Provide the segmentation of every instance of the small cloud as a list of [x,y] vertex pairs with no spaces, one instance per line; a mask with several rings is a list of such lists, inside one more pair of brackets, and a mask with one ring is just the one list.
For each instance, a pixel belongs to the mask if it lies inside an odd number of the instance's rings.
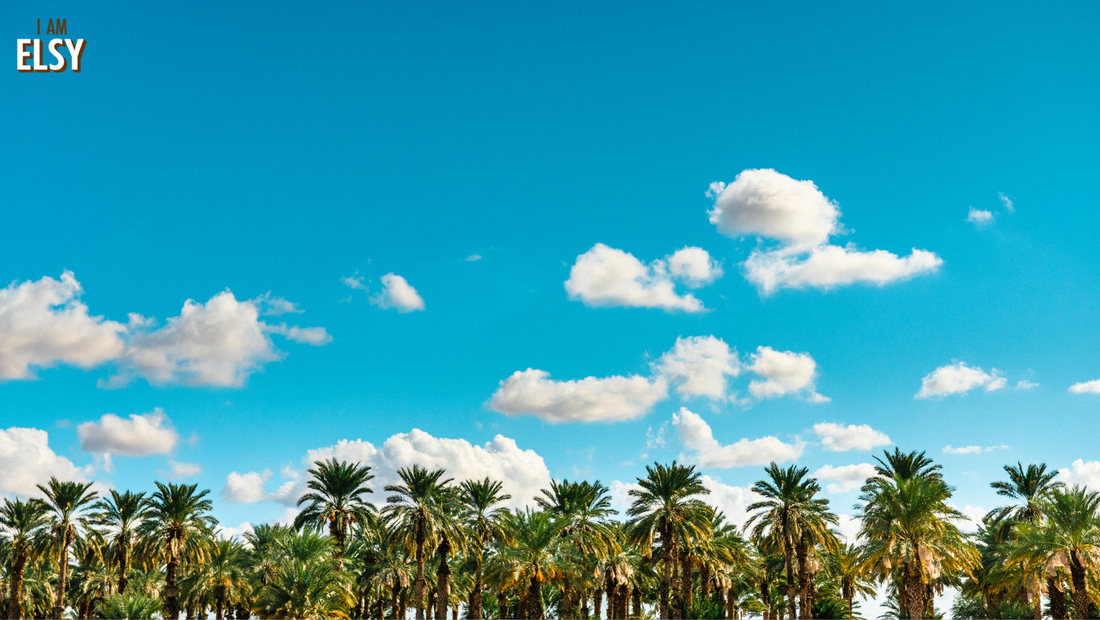
[[942,449],[942,453],[954,455],[965,455],[986,453],[998,449],[1006,449],[1010,447],[1006,445],[984,447],[976,445],[961,447],[952,447],[951,445],[947,445]]
[[877,474],[874,466],[867,463],[838,466],[826,465],[814,472],[812,476],[821,480],[836,481],[827,485],[828,492],[837,494],[849,492],[862,486],[867,479]]
[[1100,379],[1091,381],[1076,383],[1070,387],[1068,391],[1075,394],[1090,393],[1100,393]]
[[1014,389],[1017,390],[1029,390],[1038,387],[1041,384],[1025,380],[1019,380]]
[[892,442],[886,434],[867,425],[845,425],[833,423],[820,423],[813,426],[814,433],[822,439],[822,445],[825,450],[834,451],[845,451],[854,450],[869,451],[879,446],[890,445]]
[[990,225],[994,220],[994,216],[992,212],[987,210],[979,210],[971,206],[968,213],[967,221],[976,225],[976,227],[980,228]]
[[297,304],[280,297],[275,297],[270,291],[252,300],[260,310],[261,316],[279,316],[285,314],[305,312],[299,308]]
[[202,471],[201,465],[196,463],[187,463],[168,460],[169,470],[167,474],[169,478],[176,479],[186,478],[197,475]]
[[367,291],[368,287],[365,283],[363,277],[358,275],[359,271],[358,270],[351,276],[345,276],[340,278],[341,283],[354,290],[360,290]]
[[938,368],[923,378],[921,388],[914,398],[921,399],[936,397],[941,397],[953,394],[964,394],[977,387],[984,387],[985,391],[989,392],[1005,388],[1007,384],[1006,378],[999,376],[1001,372],[994,368],[988,374],[979,367],[969,367],[962,361],[954,364]]
[[1013,201],[1002,192],[998,192],[998,196],[1003,206],[1007,212],[1012,213],[1015,211]]
[[482,260],[482,256],[478,254],[472,254],[465,259],[465,261],[470,262],[474,262]]
[[393,273],[389,273],[381,277],[383,287],[382,291],[370,299],[371,304],[384,309],[394,308],[400,313],[406,313],[425,309],[424,301],[417,291],[401,276]]

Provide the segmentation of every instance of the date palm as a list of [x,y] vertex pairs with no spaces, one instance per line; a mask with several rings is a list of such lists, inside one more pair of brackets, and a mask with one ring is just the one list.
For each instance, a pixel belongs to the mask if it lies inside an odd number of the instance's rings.
[[526,618],[539,619],[544,617],[541,595],[541,587],[543,583],[556,579],[564,568],[564,558],[560,553],[562,546],[562,524],[545,511],[534,511],[529,508],[521,512],[511,513],[505,522],[509,544],[501,550],[500,561],[505,570],[513,575],[521,592],[527,591],[522,605],[526,610]]
[[885,573],[896,570],[901,577],[895,584],[911,619],[921,618],[926,613],[929,586],[942,575],[963,575],[980,564],[979,552],[954,523],[965,519],[964,515],[947,504],[953,490],[937,475],[918,475],[907,478],[879,476],[869,479],[860,498],[865,502],[859,515],[862,521],[859,537],[867,541],[864,552],[866,564]]
[[808,600],[809,578],[805,567],[808,546],[820,541],[829,542],[836,541],[828,526],[837,524],[836,517],[828,511],[828,501],[814,497],[821,489],[815,479],[808,477],[808,469],[794,466],[783,468],[772,462],[765,470],[769,478],[755,483],[751,490],[763,497],[761,501],[751,504],[746,510],[752,514],[745,527],[752,527],[752,536],[759,539],[770,538],[782,548],[786,578],[788,609],[793,619],[796,608],[797,589],[794,562],[798,561],[803,584],[802,593],[802,617],[809,617]]
[[473,577],[468,604],[467,617],[473,620],[481,620],[483,608],[482,593],[484,585],[483,569],[485,554],[493,541],[500,539],[502,535],[501,522],[506,510],[499,505],[510,499],[511,495],[502,492],[502,482],[490,480],[488,477],[482,480],[467,480],[459,484],[459,498],[465,508],[465,521],[470,531],[468,551],[471,560],[474,564]]
[[1055,481],[1058,471],[1048,471],[1045,463],[1028,465],[1026,469],[1019,461],[1015,466],[1005,465],[1004,469],[1008,475],[1009,481],[994,481],[989,485],[1000,495],[1018,501],[1018,503],[997,508],[989,512],[991,516],[1002,519],[1007,523],[1016,522],[1034,523],[1042,517],[1042,502],[1053,490],[1065,487],[1063,483]]
[[58,579],[56,594],[53,610],[53,617],[62,618],[65,606],[65,597],[69,573],[69,550],[78,535],[77,525],[84,527],[88,525],[86,511],[99,495],[95,491],[90,491],[91,483],[61,481],[52,476],[46,485],[35,485],[43,494],[51,522],[52,550],[57,552]]
[[343,557],[349,532],[352,526],[363,526],[370,521],[374,506],[363,498],[373,490],[365,485],[374,477],[369,466],[338,461],[333,458],[326,461],[316,461],[308,473],[311,477],[307,485],[311,492],[305,494],[298,500],[297,505],[308,504],[294,520],[294,528],[299,529],[307,527],[317,530],[327,527],[336,544],[336,553],[339,558]]
[[635,499],[628,511],[631,543],[639,545],[649,553],[656,537],[660,537],[663,570],[660,592],[660,618],[669,618],[669,593],[680,585],[672,576],[672,568],[677,559],[677,540],[685,535],[691,537],[706,534],[714,510],[698,497],[710,493],[703,485],[700,473],[696,471],[694,466],[685,466],[674,461],[669,467],[658,463],[646,467],[647,477],[638,479],[639,488],[630,490],[629,495]]
[[197,491],[197,485],[164,484],[156,481],[157,490],[144,500],[146,508],[145,518],[139,526],[138,530],[148,546],[151,555],[165,564],[164,617],[170,620],[177,620],[180,612],[178,574],[181,559],[186,556],[195,561],[204,561],[208,555],[208,543],[217,520],[208,514],[212,507],[211,501],[206,498],[210,490]]
[[9,587],[8,608],[8,618],[18,619],[23,617],[24,577],[27,563],[34,559],[36,537],[49,526],[48,509],[44,503],[33,498],[27,501],[5,499],[0,511],[0,525],[6,532],[3,542],[8,549],[8,583]]
[[100,500],[94,507],[93,519],[96,525],[103,526],[111,530],[110,539],[118,566],[117,587],[117,594],[125,594],[128,584],[128,574],[130,570],[130,559],[137,527],[141,522],[147,510],[144,500],[145,493],[120,492],[111,489],[109,497]]
[[859,549],[852,545],[844,545],[826,556],[826,568],[830,577],[835,581],[839,588],[839,592],[846,606],[848,614],[847,619],[854,620],[854,600],[855,596],[867,597],[876,595],[873,579],[863,562]]
[[443,490],[452,480],[441,480],[445,473],[443,469],[429,471],[417,465],[410,468],[402,468],[397,473],[403,484],[386,486],[385,490],[393,494],[387,499],[388,505],[383,509],[388,526],[403,535],[407,546],[414,548],[417,570],[414,585],[414,600],[416,608],[416,620],[424,620],[425,598],[424,566],[426,558],[425,549],[429,543],[434,545],[437,531],[442,518],[441,509]]
[[1072,580],[1075,614],[1076,618],[1087,618],[1089,606],[1088,586],[1089,568],[1100,562],[1100,494],[1076,486],[1069,488],[1054,489],[1039,507],[1045,519],[1038,523],[1021,524],[1018,529],[1018,550],[1015,554],[1017,558],[1029,556],[1044,560],[1048,570],[1055,570],[1059,567],[1068,568]]

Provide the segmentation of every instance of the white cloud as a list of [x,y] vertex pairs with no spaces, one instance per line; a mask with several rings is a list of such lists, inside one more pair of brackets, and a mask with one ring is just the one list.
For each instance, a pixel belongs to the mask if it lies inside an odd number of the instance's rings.
[[1072,463],[1070,468],[1063,468],[1058,470],[1058,480],[1069,486],[1078,485],[1085,487],[1092,491],[1100,491],[1100,461],[1092,461],[1086,462],[1081,459],[1077,459]]
[[1015,212],[1013,201],[1002,192],[998,192],[998,196],[1005,210],[1011,213]]
[[332,341],[332,337],[324,327],[315,327],[303,328],[296,326],[288,326],[284,323],[277,325],[266,325],[265,330],[269,333],[280,334],[289,340],[294,342],[316,346],[322,346]]
[[821,480],[836,481],[825,486],[828,491],[835,494],[846,493],[861,487],[867,478],[874,476],[876,472],[875,467],[867,463],[862,463],[835,467],[831,465],[826,465],[814,472],[812,476]]
[[247,377],[265,364],[283,358],[266,333],[270,327],[258,320],[258,307],[250,301],[238,301],[230,290],[217,294],[204,304],[189,299],[184,304],[180,316],[169,319],[163,328],[133,334],[124,357],[119,363],[123,370],[106,385],[116,387],[127,384],[135,374],[154,384],[176,383],[230,387],[241,387]]
[[232,539],[236,538],[242,541],[244,540],[244,535],[253,533],[254,529],[251,523],[247,522],[243,522],[236,527],[221,525],[216,525],[215,532],[216,537],[224,539]]
[[726,516],[727,521],[741,527],[748,519],[747,507],[763,498],[748,488],[727,485],[707,475],[703,475],[700,480],[703,486],[711,492],[702,499]]
[[201,464],[193,463],[178,462],[173,460],[168,460],[169,469],[167,476],[173,479],[180,479],[195,476],[201,473],[202,469]]
[[564,286],[571,300],[579,300],[589,307],[630,307],[657,308],[669,311],[701,312],[706,310],[701,301],[688,292],[682,295],[676,293],[676,280],[692,288],[708,284],[722,275],[721,267],[702,248],[686,247],[663,259],[654,260],[647,265],[629,253],[599,243],[578,257]]
[[994,219],[994,216],[992,212],[987,210],[979,210],[969,206],[967,221],[976,225],[976,227],[981,228],[993,223]]
[[787,444],[773,436],[752,440],[744,438],[732,444],[722,445],[714,438],[711,427],[699,416],[686,408],[681,408],[680,413],[672,415],[672,424],[685,447],[693,453],[683,458],[697,463],[702,467],[726,468],[756,465],[765,465],[772,461],[781,462],[797,459],[803,451],[804,443]]
[[796,289],[814,287],[826,289],[863,282],[881,286],[934,271],[942,264],[942,259],[931,252],[914,248],[909,256],[900,257],[885,250],[861,251],[850,244],[846,246],[827,245],[815,248],[805,257],[776,251],[754,251],[744,263],[746,277],[766,295],[782,288]]
[[304,312],[297,304],[280,297],[273,296],[270,291],[252,300],[260,308],[262,316],[280,316],[284,314],[299,314]]
[[818,423],[813,426],[814,433],[822,439],[822,445],[825,450],[834,451],[843,451],[854,450],[869,451],[876,447],[891,444],[891,440],[885,433],[875,430],[868,425],[850,425],[846,426],[834,423]]
[[675,390],[683,397],[703,396],[716,400],[725,400],[729,395],[728,377],[738,377],[740,367],[737,352],[731,349],[727,343],[713,336],[699,336],[701,337],[678,338],[672,349],[662,355],[660,359],[653,364],[654,372],[665,377],[676,386]]
[[492,410],[512,416],[528,413],[550,423],[585,421],[619,421],[641,417],[656,403],[667,398],[667,383],[662,379],[650,380],[640,376],[612,376],[604,378],[589,377],[581,380],[553,381],[547,371],[528,368],[524,371],[517,371],[502,382],[487,404]]
[[816,393],[814,383],[816,375],[816,363],[808,353],[781,352],[762,345],[751,357],[752,363],[746,369],[764,378],[764,380],[753,380],[749,386],[750,395],[758,399],[766,399],[800,392],[808,402],[817,403],[829,402],[829,398]]
[[389,273],[381,277],[383,287],[382,291],[370,300],[372,304],[384,309],[394,308],[400,313],[406,313],[425,309],[424,301],[415,289],[401,276]]
[[474,262],[482,260],[483,257],[478,254],[473,254],[464,259],[468,262]]
[[[857,544],[859,530],[862,526],[861,520],[856,517],[845,514],[837,514],[838,524],[834,529],[840,536],[842,542],[851,545]],[[877,614],[870,617],[882,617]]]
[[963,362],[956,363],[938,368],[923,378],[921,389],[913,398],[920,399],[935,397],[940,397],[953,394],[964,394],[977,387],[984,387],[986,392],[994,391],[1004,388],[1007,383],[1006,379],[999,376],[999,371],[995,368],[988,374],[979,367],[969,367]]
[[284,483],[274,492],[267,492],[264,488],[264,484],[272,475],[271,469],[266,469],[262,472],[249,472],[242,474],[235,471],[230,473],[227,477],[226,485],[222,488],[222,495],[225,500],[232,503],[253,503],[263,501],[276,501],[293,504],[304,490],[304,483],[299,485],[296,478]]
[[110,413],[103,415],[98,422],[91,421],[80,424],[77,428],[81,449],[90,453],[108,455],[143,456],[170,453],[179,441],[179,433],[172,427],[169,419],[160,408],[155,408],[153,412],[146,414],[131,414],[128,421]]
[[52,475],[62,480],[87,481],[94,471],[91,466],[77,467],[68,459],[55,453],[48,445],[48,433],[41,429],[12,427],[5,430],[0,429],[0,493],[12,493],[23,496],[42,496],[35,485],[45,483]]
[[1019,380],[1014,389],[1017,390],[1029,390],[1040,386],[1040,384],[1038,383],[1025,380]]
[[629,494],[629,490],[641,490],[641,486],[636,483],[624,482],[617,480],[613,480],[608,485],[612,508],[619,511],[620,515],[624,515],[633,502],[633,498]]
[[840,212],[837,204],[826,197],[811,180],[799,181],[770,169],[741,171],[732,184],[712,183],[707,194],[716,200],[709,219],[722,234],[734,238],[753,236],[773,240],[777,243],[756,248],[743,264],[745,275],[765,296],[781,288],[827,288],[864,282],[881,286],[937,270],[943,261],[932,252],[915,249],[905,258],[883,250],[863,251],[851,244],[843,247],[828,244],[830,238],[845,232],[839,220]]
[[1072,393],[1080,394],[1085,393],[1100,393],[1100,379],[1073,384],[1068,391]]
[[976,445],[961,447],[954,447],[949,444],[942,449],[943,454],[960,455],[979,454],[989,452],[998,449],[1006,449],[1010,446],[1004,445],[983,447]]
[[352,276],[342,276],[340,279],[341,283],[354,290],[361,290],[366,291],[370,289],[365,283],[363,277],[359,275],[358,269]]
[[981,506],[966,505],[960,509],[954,506],[950,506],[963,513],[967,520],[960,521],[956,522],[960,530],[965,533],[973,533],[977,532],[984,516],[989,512]]
[[48,368],[61,363],[88,369],[118,357],[125,347],[121,335],[126,332],[126,326],[99,316],[90,316],[86,305],[79,300],[83,290],[73,273],[65,270],[58,281],[48,276],[34,282],[13,283],[0,290],[0,379],[30,379],[35,377],[34,368]]

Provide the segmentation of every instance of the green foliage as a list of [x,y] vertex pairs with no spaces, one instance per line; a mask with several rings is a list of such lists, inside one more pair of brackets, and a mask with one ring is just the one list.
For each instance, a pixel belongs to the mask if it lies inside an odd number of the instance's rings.
[[95,608],[102,618],[109,619],[146,619],[159,617],[161,606],[160,602],[154,597],[139,593],[114,594],[104,597]]

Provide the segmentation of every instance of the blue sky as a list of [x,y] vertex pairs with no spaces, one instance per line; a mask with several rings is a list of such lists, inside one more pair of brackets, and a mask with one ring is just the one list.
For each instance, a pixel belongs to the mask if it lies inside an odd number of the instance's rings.
[[[213,490],[216,516],[231,526],[283,519],[309,455],[354,455],[383,468],[415,461],[530,480],[582,477],[629,484],[652,462],[682,457],[701,464],[732,513],[771,455],[812,469],[864,464],[883,449],[926,450],[944,466],[961,508],[998,505],[989,485],[1005,463],[1044,461],[1076,482],[1100,484],[1094,427],[1100,395],[1068,388],[1100,378],[1096,349],[1100,219],[1093,177],[1098,164],[1096,4],[925,6],[695,3],[689,6],[627,3],[456,6],[452,4],[195,5],[186,12],[148,4],[31,3],[0,15],[8,39],[35,38],[35,19],[65,17],[69,37],[87,39],[80,74],[1,74],[6,148],[1,150],[4,239],[0,251],[0,365],[1,493],[19,494],[35,476],[63,473],[137,490],[169,477]],[[659,361],[681,338],[712,337],[736,351],[737,377],[718,372],[719,398],[677,392],[685,382]],[[752,280],[751,257],[783,261],[803,276],[768,292]],[[223,322],[188,331],[179,315],[190,298],[199,320],[225,290]],[[505,380],[530,368],[550,373],[545,382],[516,383],[508,406],[489,403]],[[828,451],[815,424],[841,424],[857,448]],[[64,291],[66,269],[83,290],[61,307],[32,301],[33,293]],[[596,265],[623,290],[578,267],[598,243],[621,252]],[[819,251],[866,253],[841,264],[805,267]],[[673,254],[700,247],[689,266],[702,280],[675,276]],[[301,312],[258,316],[267,295],[294,303]],[[787,379],[772,397],[753,397],[751,383]],[[839,510],[851,515],[855,491],[828,493]],[[706,311],[623,306],[681,304],[689,293]],[[753,372],[760,346],[785,356]],[[701,422],[712,431],[717,449],[689,433]],[[917,249],[935,256],[923,265],[899,264]],[[924,379],[937,379],[928,398],[916,398]],[[976,454],[943,453],[948,446],[984,448]],[[809,234],[795,231],[815,217],[826,219]],[[597,421],[550,423],[566,413]],[[624,274],[632,264],[647,274],[644,283]],[[722,447],[772,437],[734,453]],[[563,394],[589,397],[587,410]]]

